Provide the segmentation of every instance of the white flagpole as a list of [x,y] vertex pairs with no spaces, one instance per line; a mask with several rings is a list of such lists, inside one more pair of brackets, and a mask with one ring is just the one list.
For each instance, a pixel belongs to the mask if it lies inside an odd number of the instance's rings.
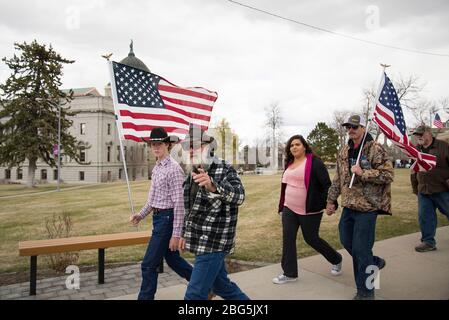
[[[131,191],[129,181],[125,156],[123,148],[121,129],[117,114],[118,110],[117,105],[117,94],[116,90],[113,70],[112,61],[108,61],[111,81],[111,92],[115,114],[115,118],[120,147],[120,150],[122,157],[124,167],[124,171],[127,184],[129,201],[130,202],[131,212],[133,216],[135,213],[131,195]],[[136,226],[136,230],[138,228],[137,224]]]
[[[371,119],[374,113],[375,107],[380,96],[380,94],[382,89],[382,85],[384,81],[384,77],[385,69],[391,65],[381,64],[382,68],[382,73],[378,88],[378,90],[374,101],[373,108],[372,113],[371,111],[371,116],[367,121],[367,125],[366,127],[364,136],[361,143],[360,148],[357,159],[355,165],[358,165],[360,160],[361,155],[363,148],[364,143],[370,127],[372,119]],[[352,188],[355,178],[355,173],[353,173],[351,179],[349,186],[349,188]]]

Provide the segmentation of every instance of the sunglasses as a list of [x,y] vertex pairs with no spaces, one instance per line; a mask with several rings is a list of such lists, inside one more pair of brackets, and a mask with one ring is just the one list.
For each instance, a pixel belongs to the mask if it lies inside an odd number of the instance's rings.
[[351,129],[356,130],[361,126],[357,125],[347,125],[345,126],[346,130],[350,130]]

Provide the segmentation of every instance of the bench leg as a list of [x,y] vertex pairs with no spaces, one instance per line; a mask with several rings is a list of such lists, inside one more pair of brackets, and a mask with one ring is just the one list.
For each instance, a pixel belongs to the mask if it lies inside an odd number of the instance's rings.
[[37,271],[37,256],[31,256],[30,261],[30,288],[29,295],[36,295],[36,291]]
[[104,284],[104,271],[105,253],[105,249],[99,249],[98,254],[98,283],[100,284]]

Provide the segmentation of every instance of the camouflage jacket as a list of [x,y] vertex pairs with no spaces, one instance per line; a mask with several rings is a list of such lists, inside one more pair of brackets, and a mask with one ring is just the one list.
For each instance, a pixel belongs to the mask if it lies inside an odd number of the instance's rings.
[[342,206],[362,212],[378,211],[379,214],[386,214],[391,215],[391,184],[394,177],[394,173],[392,163],[389,159],[388,155],[384,148],[373,140],[370,134],[368,134],[365,141],[360,161],[360,165],[363,170],[362,176],[355,176],[354,182],[351,190],[349,186],[352,174],[350,170],[348,153],[352,148],[353,144],[352,140],[340,151],[337,161],[337,171],[333,179],[332,185],[329,190],[327,201],[337,204],[337,198],[341,195]]

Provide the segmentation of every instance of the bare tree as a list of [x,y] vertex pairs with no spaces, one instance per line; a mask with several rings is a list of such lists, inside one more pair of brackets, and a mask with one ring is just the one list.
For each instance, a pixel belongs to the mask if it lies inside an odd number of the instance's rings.
[[333,112],[333,119],[331,125],[331,127],[335,130],[336,130],[339,140],[339,149],[341,149],[346,143],[346,133],[347,135],[346,129],[341,125],[347,120],[351,113],[349,110],[337,110]]
[[[362,102],[363,100],[362,109],[362,115],[365,117],[366,121],[370,121],[374,111],[376,95],[377,95],[375,88],[372,86],[368,88],[363,89],[363,95]],[[371,133],[374,137],[375,135],[375,139],[377,142],[379,138],[381,133],[380,129],[376,126],[370,126],[369,129],[369,133]],[[384,139],[384,146],[386,143],[386,139]]]
[[440,99],[439,102],[441,106],[442,109],[447,113],[449,113],[449,98],[447,97]]
[[268,136],[271,141],[271,148],[272,168],[277,170],[278,166],[278,141],[280,141],[282,134],[280,128],[283,122],[281,113],[281,109],[278,102],[272,102],[269,107],[265,108],[266,120],[265,124],[269,130],[269,134]]
[[401,106],[406,108],[412,111],[412,112],[419,108],[419,102],[421,98],[420,95],[426,84],[424,83],[420,83],[419,77],[412,75],[405,79],[401,74],[398,80],[394,82],[394,86],[396,90]]
[[363,98],[362,113],[364,117],[368,120],[371,115],[372,115],[374,106],[375,104],[376,92],[373,86],[369,88],[367,88],[363,89]]
[[438,100],[433,100],[421,99],[417,105],[417,107],[414,111],[414,116],[418,122],[418,124],[426,124],[432,127],[432,121],[436,113],[442,110],[449,113],[449,98],[445,97],[447,98],[442,98]]

